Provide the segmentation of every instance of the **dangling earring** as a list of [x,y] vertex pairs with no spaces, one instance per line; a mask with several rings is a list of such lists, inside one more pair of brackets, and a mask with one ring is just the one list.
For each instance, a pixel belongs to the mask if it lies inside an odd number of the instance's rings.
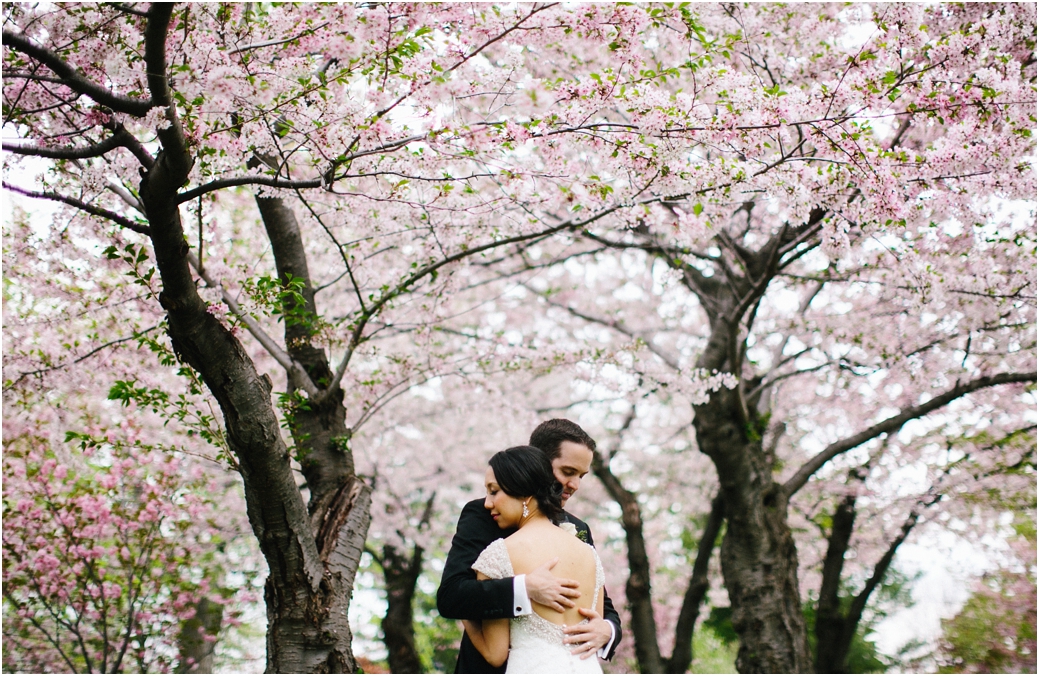
[[528,506],[529,498],[527,502],[526,500],[523,504],[522,518],[526,519],[527,518],[529,517],[529,511]]

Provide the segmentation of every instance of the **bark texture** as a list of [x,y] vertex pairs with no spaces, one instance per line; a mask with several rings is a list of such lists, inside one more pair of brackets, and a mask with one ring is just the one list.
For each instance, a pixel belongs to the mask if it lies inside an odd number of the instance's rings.
[[[299,364],[314,383],[322,388],[323,396],[295,408],[291,413],[290,425],[300,463],[310,494],[308,509],[314,519],[315,529],[319,527],[321,517],[335,494],[354,474],[354,463],[349,449],[350,431],[347,427],[342,389],[332,384],[333,374],[324,351],[313,346],[311,340],[316,330],[317,306],[303,242],[295,213],[281,198],[256,198],[257,204],[272,247],[279,278],[286,290],[298,291],[299,299],[295,293],[285,293],[283,303],[284,335],[288,353]],[[289,392],[303,386],[290,372],[286,377]]]
[[267,673],[357,673],[357,664],[351,649],[352,635],[347,618],[354,581],[370,520],[371,490],[360,480],[354,480],[344,486],[332,499],[317,538],[323,575],[316,589],[297,585],[280,584],[280,578],[269,576],[265,589],[265,598],[268,612],[267,655]]
[[738,420],[733,420],[733,403],[725,401],[735,393],[726,391],[714,394],[709,404],[696,408],[695,426],[701,450],[711,457],[719,471],[727,527],[721,550],[722,569],[731,603],[733,627],[741,639],[735,667],[742,673],[805,673],[812,669],[798,583],[798,558],[795,544],[787,522],[787,503],[766,462],[760,439],[751,438]]

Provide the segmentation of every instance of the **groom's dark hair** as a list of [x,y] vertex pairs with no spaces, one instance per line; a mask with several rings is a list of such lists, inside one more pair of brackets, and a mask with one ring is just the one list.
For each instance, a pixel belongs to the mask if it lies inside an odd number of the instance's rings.
[[561,444],[566,441],[584,445],[594,453],[596,449],[596,443],[580,426],[570,420],[562,419],[551,419],[538,425],[532,433],[530,439],[529,444],[540,449],[547,456],[550,461],[559,457]]

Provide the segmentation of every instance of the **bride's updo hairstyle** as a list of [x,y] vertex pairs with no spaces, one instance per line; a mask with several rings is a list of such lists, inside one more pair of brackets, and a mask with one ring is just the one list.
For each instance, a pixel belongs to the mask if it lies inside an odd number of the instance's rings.
[[509,496],[520,499],[532,497],[536,500],[539,509],[554,523],[558,524],[563,513],[562,500],[563,487],[556,479],[553,473],[551,463],[542,451],[532,446],[517,446],[498,452],[488,460],[499,486]]

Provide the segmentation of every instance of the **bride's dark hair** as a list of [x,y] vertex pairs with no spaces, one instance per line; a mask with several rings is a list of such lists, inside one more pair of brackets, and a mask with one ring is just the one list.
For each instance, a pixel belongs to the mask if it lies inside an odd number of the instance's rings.
[[563,513],[562,500],[563,487],[555,478],[550,461],[542,451],[532,446],[517,446],[498,452],[488,462],[494,473],[496,482],[507,495],[520,499],[531,497],[535,499],[540,510],[554,523],[558,524]]

